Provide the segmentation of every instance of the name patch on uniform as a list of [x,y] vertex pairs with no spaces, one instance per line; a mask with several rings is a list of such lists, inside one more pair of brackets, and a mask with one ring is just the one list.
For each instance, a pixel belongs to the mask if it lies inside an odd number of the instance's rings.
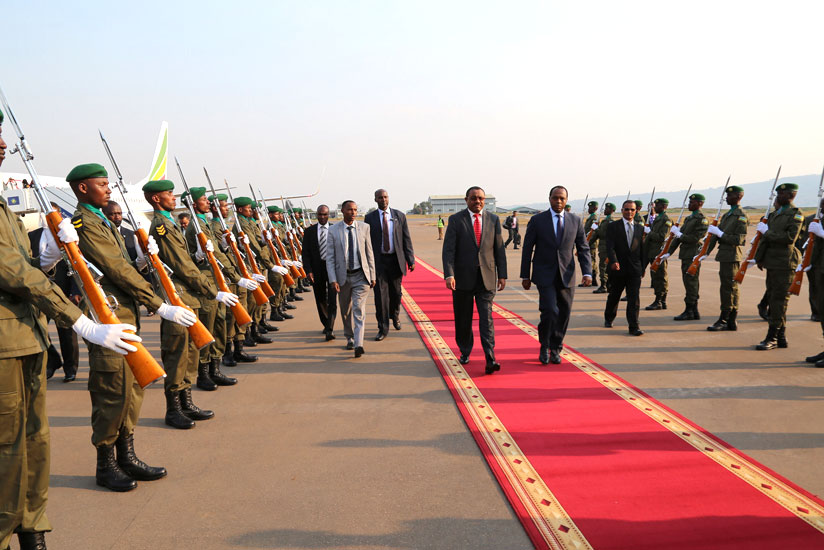
[[72,218],[71,222],[76,229],[82,228],[83,224],[82,222],[82,218],[79,216],[74,216],[76,217]]
[[166,234],[166,230],[165,225],[158,225],[156,229],[159,236],[163,236]]

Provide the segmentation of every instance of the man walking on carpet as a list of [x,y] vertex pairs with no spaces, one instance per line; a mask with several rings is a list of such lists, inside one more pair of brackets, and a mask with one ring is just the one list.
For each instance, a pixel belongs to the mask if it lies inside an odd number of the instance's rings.
[[616,316],[621,295],[626,288],[627,301],[626,316],[629,327],[629,334],[636,336],[644,335],[639,327],[640,287],[645,270],[642,244],[644,232],[643,226],[634,222],[636,211],[636,202],[627,199],[622,205],[622,219],[610,223],[606,230],[609,279],[611,283],[604,313],[606,327],[610,328]]

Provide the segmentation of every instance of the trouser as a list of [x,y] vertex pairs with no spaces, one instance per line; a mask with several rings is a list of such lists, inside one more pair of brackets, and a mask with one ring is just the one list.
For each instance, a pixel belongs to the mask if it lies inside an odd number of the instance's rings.
[[820,287],[817,282],[817,278],[815,275],[816,268],[812,268],[807,273],[808,286],[809,302],[811,310],[811,314],[817,316],[819,315],[821,310],[818,306],[818,294]]
[[620,271],[613,271],[610,276],[610,287],[605,307],[604,313],[605,321],[612,322],[616,317],[621,297],[625,289],[627,298],[626,315],[629,330],[639,329],[640,292],[641,278],[641,274],[630,274]]
[[[656,271],[650,270],[651,282],[656,298],[662,298],[666,296],[668,291],[668,287],[667,260],[663,260]],[[648,258],[649,264],[653,262],[657,255]]]
[[354,346],[363,347],[365,311],[366,300],[369,288],[369,282],[360,268],[353,273],[347,273],[347,280],[340,288],[339,298],[341,315],[344,328],[344,334],[347,340],[354,339]]
[[492,315],[492,304],[495,294],[495,290],[486,290],[480,271],[478,268],[474,288],[470,290],[457,290],[452,291],[453,313],[455,319],[456,343],[462,355],[470,355],[474,344],[474,338],[472,329],[473,321],[473,302],[478,312],[479,318],[479,334],[484,353],[488,362],[494,361],[494,327]]
[[[138,422],[144,396],[144,391],[136,380],[123,355],[104,347],[88,343],[90,369],[88,385],[92,407],[91,421],[92,431],[91,443],[95,446],[112,445],[116,440],[122,427],[128,434],[132,434]],[[140,331],[138,305],[133,302],[129,304],[121,303],[115,312],[121,322],[134,325]]]
[[[598,252],[597,247],[590,247],[590,252],[592,271],[594,276],[598,274]],[[595,281],[595,276],[592,280]]]
[[375,309],[379,332],[384,335],[389,333],[390,319],[398,321],[402,292],[402,274],[396,254],[385,254],[379,253],[375,261],[380,262],[377,270],[376,283],[374,289]]
[[199,358],[199,353],[194,344],[189,337],[187,329],[181,325],[163,319],[161,323],[161,357],[167,376],[164,380],[164,387],[167,392],[177,392],[191,387],[191,381],[196,377]]
[[568,325],[574,293],[574,288],[564,287],[560,276],[556,275],[552,286],[538,286],[540,319],[538,327],[539,339],[542,348],[546,348],[560,352],[563,347],[563,342]]
[[729,313],[732,309],[737,310],[739,307],[739,284],[733,279],[740,266],[740,262],[719,262],[720,296],[721,313]]
[[769,304],[769,326],[775,328],[783,328],[786,324],[786,310],[789,300],[788,292],[794,275],[794,271],[790,269],[767,269],[767,288]]
[[518,228],[513,228],[508,230],[508,238],[504,244],[504,247],[508,246],[509,243],[514,241],[514,246],[517,248],[520,244],[520,236]]
[[57,331],[62,359],[62,364],[65,376],[76,375],[79,362],[79,346],[78,337],[72,328],[65,328],[57,327]]
[[[238,338],[243,338],[243,331],[237,322],[231,309],[227,307],[226,312],[226,342],[228,342]],[[248,295],[253,294],[240,286],[235,285],[231,288],[236,288],[236,294],[238,295],[240,304],[244,305],[248,312]]]
[[50,459],[48,417],[46,411],[46,352],[21,357],[0,359],[0,548],[7,548],[15,528],[26,532],[51,530],[51,526],[45,514],[48,490]]
[[285,284],[283,276],[273,271],[269,270],[268,275],[268,282],[275,293],[274,296],[269,299],[271,305],[276,308],[280,308],[286,292],[285,288]]
[[[218,315],[219,303],[215,299],[200,295],[199,297],[200,307],[198,311],[198,318],[213,336],[216,342],[218,341],[216,321]],[[204,347],[199,352],[199,363],[209,363],[214,355],[213,349],[215,343]],[[222,357],[222,352],[217,357]]]
[[324,332],[333,332],[337,312],[336,295],[333,287],[329,283],[325,265],[325,261],[322,261],[320,270],[314,272],[314,276],[313,291],[320,322],[324,328]]
[[443,240],[444,232],[444,227],[438,227],[438,240]]
[[685,303],[689,306],[696,306],[699,300],[699,286],[700,262],[694,275],[689,275],[687,271],[692,263],[692,259],[687,260],[681,260],[681,266],[682,280],[685,291]]
[[608,257],[605,249],[603,250],[599,248],[598,252],[600,257],[598,265],[600,281],[600,286],[608,286],[609,280],[609,275],[607,267],[608,261]]
[[[824,289],[824,270],[817,270],[813,269],[808,273],[812,273],[814,275],[810,279],[815,279],[817,288]],[[824,292],[816,292],[816,302],[817,310],[820,312],[824,311]],[[823,335],[824,333],[824,319],[820,323],[822,330]]]

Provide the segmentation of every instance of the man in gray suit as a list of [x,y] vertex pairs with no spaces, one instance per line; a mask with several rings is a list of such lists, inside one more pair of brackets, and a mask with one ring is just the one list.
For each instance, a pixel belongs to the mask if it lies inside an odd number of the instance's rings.
[[444,240],[442,255],[446,285],[452,292],[457,344],[461,353],[460,364],[468,363],[474,340],[472,331],[473,311],[473,301],[478,310],[480,337],[486,360],[486,375],[501,369],[494,356],[494,328],[492,316],[492,302],[496,292],[504,289],[507,276],[506,256],[501,233],[501,224],[497,215],[484,210],[485,192],[479,187],[469,187],[465,198],[467,209],[450,216]]
[[369,289],[374,287],[376,278],[375,266],[369,227],[366,223],[356,221],[357,205],[353,200],[347,200],[342,204],[343,222],[334,225],[329,229],[326,267],[330,284],[339,295],[339,307],[344,326],[344,334],[347,339],[346,349],[354,349],[355,357],[360,357],[364,352],[363,346],[365,311],[365,304]]

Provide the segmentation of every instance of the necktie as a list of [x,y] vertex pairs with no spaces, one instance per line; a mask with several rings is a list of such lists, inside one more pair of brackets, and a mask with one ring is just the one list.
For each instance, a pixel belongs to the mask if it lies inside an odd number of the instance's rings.
[[627,236],[627,240],[628,246],[630,249],[632,247],[632,243],[633,233],[634,233],[632,224],[629,222],[625,222]]
[[326,226],[319,226],[319,240],[320,256],[322,260],[326,261],[326,247],[327,241]]
[[383,253],[389,253],[390,249],[388,218],[388,212],[383,212]]
[[348,233],[348,270],[354,270],[354,244],[353,231],[354,225],[347,227]]
[[556,242],[559,243],[561,242],[563,235],[563,225],[562,218],[560,214],[556,214],[556,225],[555,229],[556,237]]
[[480,247],[481,237],[481,229],[479,219],[479,214],[474,214],[474,231],[477,245]]

